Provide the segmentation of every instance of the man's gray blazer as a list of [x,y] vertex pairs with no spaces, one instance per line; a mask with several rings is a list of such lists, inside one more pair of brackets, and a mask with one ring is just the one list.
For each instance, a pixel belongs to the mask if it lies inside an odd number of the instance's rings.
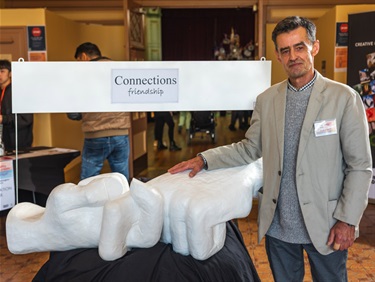
[[[296,167],[296,180],[298,197],[304,220],[310,237],[316,249],[323,254],[328,254],[333,251],[331,247],[326,245],[331,227],[339,220],[356,226],[356,237],[358,237],[358,225],[368,201],[368,192],[372,175],[372,163],[368,132],[368,125],[361,97],[351,88],[343,84],[327,79],[317,73],[317,78],[313,87],[301,132]],[[259,196],[258,235],[259,242],[266,233],[272,222],[277,203],[283,166],[284,134],[285,112],[287,85],[287,80],[273,86],[258,96],[251,120],[251,125],[245,136],[247,138],[240,142],[212,149],[202,153],[207,161],[209,170],[247,164],[263,156],[263,193]],[[316,131],[317,124],[336,123],[337,133],[333,130],[327,135],[321,136],[323,131]]]

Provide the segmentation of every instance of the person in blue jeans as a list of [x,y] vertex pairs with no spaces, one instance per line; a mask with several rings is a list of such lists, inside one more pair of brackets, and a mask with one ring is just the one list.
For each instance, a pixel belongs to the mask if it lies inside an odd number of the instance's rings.
[[81,176],[81,180],[86,178],[100,174],[104,161],[107,159],[110,166],[112,172],[118,172],[124,175],[129,180],[129,168],[128,164],[129,156],[129,140],[128,135],[120,135],[118,136],[111,136],[95,138],[85,138],[84,143],[82,155]]
[[[82,120],[82,129],[85,138],[82,153],[81,180],[93,176],[98,175],[102,169],[104,161],[108,160],[112,172],[118,172],[122,174],[129,180],[129,157],[130,147],[128,134],[131,124],[130,113],[124,112],[104,112],[94,113],[67,113],[69,119],[76,120]],[[94,43],[86,42],[77,47],[75,55],[75,59],[79,61],[99,61],[110,60],[102,56],[98,47]]]

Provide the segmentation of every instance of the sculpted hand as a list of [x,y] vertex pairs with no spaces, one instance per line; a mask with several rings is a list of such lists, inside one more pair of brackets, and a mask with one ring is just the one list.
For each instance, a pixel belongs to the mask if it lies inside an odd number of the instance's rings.
[[133,179],[130,189],[126,177],[118,173],[108,173],[91,177],[83,180],[76,185],[72,183],[65,183],[55,187],[49,196],[45,208],[26,202],[18,204],[9,212],[6,222],[6,235],[9,250],[15,254],[23,254],[44,251],[62,251],[80,248],[94,248],[98,247],[100,256],[105,260],[114,260],[123,256],[131,247],[151,247],[159,241],[163,224],[163,204],[161,196],[157,191],[144,185],[140,181]]
[[[29,203],[21,203],[12,208],[7,217],[6,224],[6,234],[9,251],[16,254],[45,251],[61,251],[79,248],[93,248],[98,247],[100,256],[105,260],[114,260],[120,258],[131,248],[148,248],[160,241],[172,244],[175,251],[184,255],[191,255],[196,259],[205,260],[217,252],[224,246],[226,230],[226,221],[247,216],[251,210],[252,198],[263,184],[262,159],[248,165],[204,172],[192,179],[186,178],[188,172],[177,174],[165,174],[145,183],[133,179],[130,188],[125,177],[117,173],[102,174],[83,180],[77,185],[70,183],[61,184],[52,191],[47,200],[46,208]],[[198,157],[180,165],[180,172],[189,168],[195,168],[193,176],[203,168],[203,161]]]
[[[263,178],[262,159],[248,165],[202,172],[192,178],[187,178],[188,171],[172,174],[166,173],[145,183],[162,194],[164,205],[164,217],[161,241],[165,243],[171,243],[174,251],[184,255],[189,255],[199,260],[205,260],[217,252],[224,246],[226,231],[226,222],[231,219],[244,217],[248,215],[252,206],[253,197],[263,184]],[[179,164],[178,166],[188,168],[196,161],[200,163],[200,156],[187,162]]]
[[346,223],[341,221],[339,221],[331,228],[328,240],[327,245],[332,245],[333,243],[333,249],[342,251],[347,249],[353,245],[355,238],[355,228],[354,226],[350,226]]
[[203,157],[198,156],[196,157],[191,159],[187,161],[182,161],[184,162],[179,163],[168,170],[168,172],[172,174],[176,174],[176,173],[191,169],[191,172],[189,173],[189,177],[193,177],[200,171],[204,168],[204,162],[202,158]]
[[32,252],[49,251],[61,251],[83,247],[90,248],[98,246],[99,238],[101,229],[103,209],[106,203],[119,197],[129,192],[129,187],[126,177],[118,173],[109,173],[87,178],[81,181],[76,185],[72,183],[64,183],[54,188],[48,198],[45,208],[32,203],[25,202],[17,204],[9,213],[6,220],[6,235],[9,250],[15,254],[24,254]]

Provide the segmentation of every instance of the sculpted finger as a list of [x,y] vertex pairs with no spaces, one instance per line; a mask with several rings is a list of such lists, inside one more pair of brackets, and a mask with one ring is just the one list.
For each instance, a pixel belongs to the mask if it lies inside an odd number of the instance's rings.
[[130,249],[134,247],[143,248],[149,248],[156,244],[160,238],[163,224],[163,200],[161,195],[154,189],[150,186],[134,178],[131,183],[131,190],[125,195],[107,203],[104,208],[103,214],[102,227],[100,235],[100,239],[98,248],[100,257],[105,260],[112,261],[122,257]]
[[[14,254],[24,254],[41,251],[49,251],[49,249],[44,247],[46,245],[41,242],[40,237],[40,224],[36,226],[45,213],[45,208],[29,202],[23,202],[14,206],[7,215],[6,222],[6,238],[9,251]],[[46,229],[52,227],[45,224]]]
[[[108,174],[103,174],[86,179],[78,183],[78,187],[83,191],[88,205],[91,206],[104,206],[106,202],[117,198],[129,190],[129,186],[127,180],[125,176],[119,173],[106,173]],[[88,182],[83,182],[89,179],[91,180]]]

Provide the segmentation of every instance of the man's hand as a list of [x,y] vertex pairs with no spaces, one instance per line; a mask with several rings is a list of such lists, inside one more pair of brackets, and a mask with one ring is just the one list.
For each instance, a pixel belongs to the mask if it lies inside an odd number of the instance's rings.
[[342,251],[347,249],[353,245],[355,238],[355,227],[351,226],[344,222],[340,221],[339,221],[331,228],[328,240],[327,245],[332,245],[333,243],[333,249]]
[[173,174],[184,171],[190,169],[191,169],[191,172],[189,173],[189,177],[193,177],[200,171],[204,168],[204,162],[202,158],[203,157],[198,156],[196,157],[191,159],[187,161],[182,161],[184,162],[179,163],[168,170],[169,173]]

